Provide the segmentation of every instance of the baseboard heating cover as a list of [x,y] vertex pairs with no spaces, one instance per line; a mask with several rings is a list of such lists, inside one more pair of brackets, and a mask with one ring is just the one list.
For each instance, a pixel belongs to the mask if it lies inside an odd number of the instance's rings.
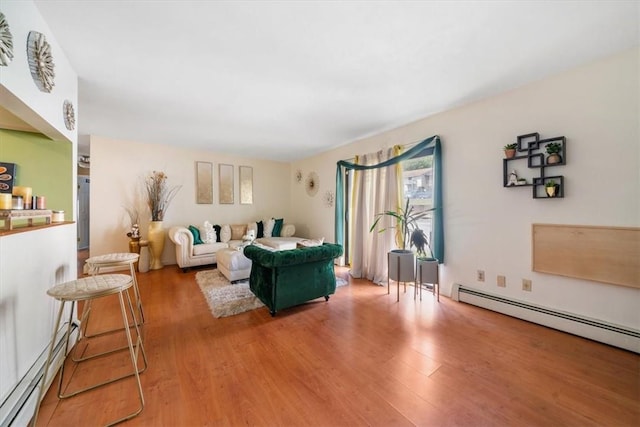
[[621,348],[640,354],[640,331],[633,329],[581,316],[495,295],[476,289],[470,288],[460,284],[454,284],[451,295],[454,300],[477,306],[545,326]]
[[[35,362],[0,405],[0,427],[17,426],[25,426],[29,424],[34,413],[44,371],[44,367],[49,349],[49,342]],[[50,386],[59,368],[61,367],[64,360],[64,339],[66,332],[66,322],[64,327],[59,330],[56,336],[56,343],[53,352],[52,362],[49,371],[46,389]],[[72,327],[70,342],[74,342],[78,326],[74,323]]]

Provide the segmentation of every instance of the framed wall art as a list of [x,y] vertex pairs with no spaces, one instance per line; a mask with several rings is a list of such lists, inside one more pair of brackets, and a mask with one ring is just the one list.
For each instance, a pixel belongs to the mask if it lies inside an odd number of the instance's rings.
[[219,164],[219,204],[234,204],[234,169],[233,165],[223,164]]
[[240,197],[240,204],[253,204],[253,168],[248,166],[239,166]]
[[213,165],[209,162],[204,162],[196,161],[196,203],[201,204],[213,204]]

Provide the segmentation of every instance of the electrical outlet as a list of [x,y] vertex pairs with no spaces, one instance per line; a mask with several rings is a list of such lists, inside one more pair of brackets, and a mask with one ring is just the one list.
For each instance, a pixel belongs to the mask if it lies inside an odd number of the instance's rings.
[[522,290],[531,292],[532,290],[532,281],[528,279],[523,279],[522,282]]
[[477,281],[482,282],[486,281],[485,280],[485,274],[484,270],[477,270]]
[[502,287],[506,287],[506,277],[502,275],[498,275],[497,278],[497,286]]

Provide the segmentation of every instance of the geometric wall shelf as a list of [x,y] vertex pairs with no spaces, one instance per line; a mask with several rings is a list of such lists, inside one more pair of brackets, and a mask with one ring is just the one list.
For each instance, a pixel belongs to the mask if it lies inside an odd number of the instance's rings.
[[[516,187],[532,187],[532,194],[533,198],[563,198],[565,194],[564,176],[560,175],[550,175],[546,169],[566,165],[566,138],[563,136],[541,139],[538,132],[517,136],[516,156],[503,159],[503,187],[507,188]],[[512,185],[509,181],[509,172],[515,164],[526,161],[528,168],[538,170],[538,176],[533,177],[532,183],[517,185]],[[550,143],[559,146],[559,150],[558,154],[559,158],[554,164],[549,161],[549,156],[544,156]],[[555,182],[555,196],[549,197],[545,190],[545,187]]]

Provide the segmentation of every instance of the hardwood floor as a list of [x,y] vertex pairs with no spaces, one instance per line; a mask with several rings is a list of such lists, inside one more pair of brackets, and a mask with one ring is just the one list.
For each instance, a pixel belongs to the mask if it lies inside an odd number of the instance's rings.
[[[397,304],[395,294],[364,280],[351,280],[349,286],[340,287],[326,304],[323,299],[281,312],[273,319],[265,308],[226,318],[214,319],[195,281],[195,270],[183,274],[175,265],[138,275],[146,318],[144,334],[149,367],[141,376],[146,405],[142,414],[124,424],[132,426],[351,426],[362,425],[387,426],[417,425],[426,426],[640,426],[640,355],[443,298],[437,303],[428,292],[417,302],[408,290]],[[131,378],[60,402],[51,388],[43,403],[37,425],[78,426],[102,425],[135,407],[135,385]],[[74,384],[96,379],[98,374],[109,375],[130,363],[124,355],[88,362],[75,369]],[[95,327],[116,326],[119,314],[117,298],[107,297],[95,304]],[[347,270],[339,268],[338,274],[348,279]],[[115,335],[106,339],[123,339]]]

